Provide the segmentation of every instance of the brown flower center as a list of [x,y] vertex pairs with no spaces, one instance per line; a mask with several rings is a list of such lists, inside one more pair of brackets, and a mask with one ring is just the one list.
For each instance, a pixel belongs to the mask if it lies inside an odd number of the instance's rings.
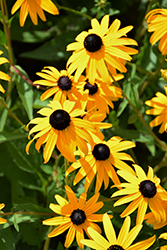
[[69,90],[72,88],[72,82],[69,78],[68,76],[61,76],[58,81],[58,85],[60,89],[68,91]]
[[95,52],[101,49],[101,47],[103,44],[101,37],[95,34],[91,34],[87,36],[84,41],[84,46],[87,51],[91,52]]
[[82,210],[79,209],[75,210],[72,212],[70,217],[72,222],[74,223],[72,224],[78,225],[76,226],[83,224],[85,222],[86,218],[85,212]]
[[104,161],[109,158],[110,154],[110,150],[108,146],[106,144],[100,143],[95,145],[93,150],[92,153],[96,160],[102,160]]
[[88,79],[87,82],[84,86],[84,92],[87,88],[89,91],[89,95],[93,95],[98,91],[98,87],[96,83],[93,85],[88,82]]
[[157,191],[155,184],[151,181],[149,180],[146,180],[142,181],[139,185],[139,190],[143,196],[144,197],[149,198],[153,198],[155,195]]
[[53,112],[50,116],[49,122],[51,126],[55,129],[59,130],[63,130],[67,128],[70,124],[71,120],[70,115],[64,110],[57,110]]

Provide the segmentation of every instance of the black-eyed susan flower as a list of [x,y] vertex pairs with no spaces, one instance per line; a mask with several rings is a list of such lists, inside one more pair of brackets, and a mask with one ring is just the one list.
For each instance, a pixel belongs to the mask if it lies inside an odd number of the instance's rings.
[[119,169],[124,169],[130,172],[132,171],[131,167],[126,164],[123,160],[128,160],[133,161],[130,155],[120,151],[134,147],[136,145],[130,141],[122,141],[122,138],[118,137],[113,137],[107,141],[100,141],[96,142],[85,157],[78,160],[71,165],[67,170],[65,174],[66,176],[74,170],[79,169],[79,170],[75,177],[73,184],[75,185],[82,179],[86,176],[85,183],[85,191],[87,191],[95,175],[97,174],[96,179],[96,183],[95,192],[99,191],[104,181],[105,190],[109,184],[109,178],[111,178],[114,183],[118,185],[121,184],[114,168],[115,167]]
[[37,73],[37,75],[45,79],[35,81],[34,84],[42,85],[50,87],[49,89],[44,92],[41,96],[41,99],[42,101],[54,95],[53,97],[53,101],[56,100],[63,104],[65,100],[69,99],[70,101],[74,101],[81,98],[80,95],[80,94],[76,88],[76,84],[74,81],[74,77],[69,74],[68,71],[64,70],[61,70],[60,72],[54,67],[45,67],[42,71],[42,72]]
[[28,126],[31,124],[37,124],[29,131],[29,137],[34,133],[36,133],[32,140],[27,144],[26,148],[26,152],[29,153],[29,148],[32,142],[37,139],[35,146],[38,152],[42,144],[45,144],[45,148],[43,154],[44,159],[44,163],[48,162],[56,145],[59,150],[66,159],[72,162],[76,160],[74,154],[77,146],[85,155],[88,152],[87,142],[92,144],[92,138],[95,137],[95,140],[99,136],[101,137],[102,133],[99,131],[97,131],[97,127],[93,126],[95,125],[89,121],[78,118],[86,113],[82,110],[74,107],[75,103],[68,100],[65,101],[62,106],[59,101],[50,101],[50,105],[49,103],[47,108],[46,106],[37,112],[45,117],[41,117],[35,118],[29,122]]
[[139,233],[142,228],[142,225],[137,225],[130,230],[130,227],[131,221],[129,216],[125,218],[124,222],[120,231],[117,237],[112,223],[108,215],[109,214],[104,214],[103,217],[103,225],[106,237],[107,238],[105,238],[96,231],[91,228],[88,228],[88,232],[92,239],[91,240],[87,239],[85,239],[81,240],[81,243],[93,249],[100,250],[145,250],[149,248],[154,242],[156,238],[155,236],[152,237],[146,240],[138,242],[134,244],[131,243],[135,240],[135,239]]
[[146,110],[146,114],[153,115],[157,115],[157,117],[148,124],[152,127],[157,126],[161,124],[159,131],[159,133],[162,133],[167,131],[167,86],[164,86],[165,90],[165,96],[163,93],[157,92],[156,95],[155,93],[156,97],[154,97],[150,100],[149,100],[144,103],[153,109],[150,109]]
[[[7,220],[3,218],[0,218],[0,224],[3,224],[7,222]],[[0,205],[0,210],[4,208],[5,206],[4,202],[3,204],[2,202]]]
[[[10,81],[10,76],[9,76],[5,73],[1,71],[0,72],[0,79],[8,81]],[[4,57],[0,57],[0,65],[4,64],[5,63],[9,63],[8,59],[7,59]],[[4,93],[5,91],[1,84],[0,85],[0,92]],[[4,54],[2,53],[4,52],[0,50],[0,55]]]
[[89,29],[88,32],[84,31],[82,32],[74,39],[77,41],[72,43],[67,46],[67,51],[74,51],[68,60],[67,65],[69,69],[70,74],[75,71],[75,78],[77,82],[82,72],[86,69],[86,76],[88,76],[89,82],[93,85],[96,77],[96,72],[105,81],[109,81],[109,70],[112,75],[116,75],[116,70],[119,70],[121,72],[126,72],[127,70],[125,66],[126,60],[129,61],[133,58],[129,55],[137,54],[137,50],[126,46],[127,45],[137,45],[137,42],[135,40],[127,38],[127,34],[134,26],[128,26],[119,30],[121,22],[117,18],[109,27],[109,15],[105,15],[102,20],[100,25],[96,18],[92,19],[91,22],[92,29]]
[[119,175],[127,181],[127,183],[123,183],[119,186],[124,188],[117,191],[111,196],[114,197],[124,195],[126,197],[121,198],[113,204],[116,206],[124,204],[131,202],[123,212],[120,216],[123,217],[127,216],[133,212],[138,208],[137,216],[136,220],[136,224],[141,224],[143,221],[148,207],[150,208],[157,220],[157,221],[166,220],[166,213],[164,208],[162,204],[162,201],[167,199],[167,194],[160,185],[160,179],[154,176],[153,169],[149,166],[147,176],[143,170],[139,165],[133,164],[135,170],[133,174],[129,172],[120,170],[117,171],[118,175]]
[[166,27],[167,17],[167,9],[159,9],[161,8],[152,10],[148,13],[147,13],[146,17],[145,17],[148,24],[148,31],[153,33],[150,38],[150,43],[153,45],[160,40],[158,47],[162,54],[165,55],[167,54],[167,31]]
[[72,190],[69,186],[65,186],[66,193],[69,201],[58,195],[55,195],[55,199],[56,199],[59,205],[51,203],[49,207],[57,214],[62,216],[57,216],[47,220],[43,221],[43,225],[59,226],[51,232],[47,237],[54,237],[61,234],[65,231],[68,230],[64,246],[67,248],[71,245],[74,240],[76,234],[76,240],[79,246],[79,247],[83,249],[83,244],[79,241],[84,238],[84,230],[89,237],[87,230],[88,227],[92,228],[101,234],[101,228],[94,222],[98,222],[102,221],[103,214],[93,214],[103,207],[103,202],[97,202],[99,196],[99,192],[93,196],[86,202],[87,195],[86,193],[82,193],[79,198],[79,201]]
[[12,16],[20,7],[20,26],[24,26],[24,24],[29,13],[31,19],[35,26],[36,25],[38,24],[38,16],[44,21],[46,21],[46,18],[43,10],[44,10],[49,13],[54,15],[58,15],[59,13],[58,9],[57,8],[54,3],[50,0],[17,0],[13,6],[11,12]]
[[[104,82],[102,79],[98,78],[95,80],[94,84],[91,84],[87,78],[88,77],[80,77],[82,80],[77,84],[77,88],[81,94],[82,97],[81,100],[82,105],[83,109],[96,111],[97,110],[101,111],[103,113],[109,113],[109,107],[114,108],[113,102],[111,101],[116,101],[120,98],[122,98],[122,90],[119,88],[111,84],[112,80],[108,82]],[[119,75],[114,78],[117,80],[123,79],[123,75]]]
[[[164,208],[166,214],[166,218],[164,221],[162,217],[161,220],[162,221],[156,220],[158,219],[154,216],[153,212],[150,212],[146,214],[144,220],[145,218],[146,222],[152,225],[153,225],[154,230],[155,229],[158,229],[163,227],[167,225],[167,201],[163,200],[165,201],[162,201],[162,205]],[[164,192],[166,192],[165,189]]]

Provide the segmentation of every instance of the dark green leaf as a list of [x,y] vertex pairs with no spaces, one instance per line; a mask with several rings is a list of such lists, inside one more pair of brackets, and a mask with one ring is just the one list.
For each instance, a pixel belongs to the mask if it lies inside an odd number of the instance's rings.
[[[33,89],[31,84],[29,83],[24,79],[13,69],[12,68],[13,75],[13,79],[12,79],[16,84],[19,96],[25,109],[30,120],[33,119]],[[19,66],[15,66],[20,73],[28,79],[28,76],[24,70]]]
[[16,133],[12,132],[14,133],[4,132],[0,132],[0,143],[4,143],[5,142],[19,139],[26,138],[27,136],[27,134],[25,133]]

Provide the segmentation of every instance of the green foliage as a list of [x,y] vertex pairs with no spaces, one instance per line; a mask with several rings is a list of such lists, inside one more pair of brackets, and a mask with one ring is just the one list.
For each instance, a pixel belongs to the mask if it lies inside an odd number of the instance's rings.
[[[167,157],[163,146],[155,139],[156,135],[166,146],[167,138],[166,133],[159,135],[157,128],[148,129],[149,123],[153,118],[145,114],[146,108],[145,101],[151,99],[157,91],[164,92],[165,81],[160,76],[160,69],[164,69],[167,65],[156,44],[152,47],[149,40],[151,35],[147,31],[147,25],[144,19],[147,12],[153,8],[162,7],[167,7],[166,1],[132,0],[133,1],[124,0],[110,1],[106,0],[82,1],[72,0],[52,1],[59,7],[60,15],[56,16],[46,13],[46,23],[38,19],[38,25],[34,26],[29,16],[26,21],[24,27],[19,27],[19,11],[12,17],[10,12],[13,5],[16,1],[6,1],[9,12],[9,30],[3,31],[2,9],[0,13],[1,26],[0,35],[0,49],[5,53],[1,56],[11,59],[11,52],[14,59],[14,65],[9,68],[8,64],[0,65],[0,71],[10,74],[12,85],[0,79],[0,82],[6,91],[5,95],[0,92],[0,203],[6,203],[1,216],[7,219],[7,223],[0,225],[0,250],[12,250],[16,249],[25,250],[47,250],[64,249],[65,233],[61,236],[55,237],[49,241],[46,235],[52,230],[47,226],[42,225],[42,221],[57,215],[49,209],[49,203],[57,203],[54,197],[56,194],[66,197],[64,185],[69,185],[75,191],[77,198],[84,190],[84,179],[73,187],[73,181],[77,172],[72,173],[69,177],[65,179],[65,171],[66,165],[65,160],[55,146],[54,155],[47,164],[43,164],[43,147],[37,152],[34,141],[31,146],[29,156],[26,152],[26,146],[29,140],[26,126],[33,117],[37,117],[37,111],[41,108],[46,107],[50,100],[41,101],[40,97],[45,88],[37,88],[32,82],[40,78],[35,73],[41,71],[44,66],[53,66],[60,70],[65,69],[67,61],[72,52],[66,52],[66,46],[75,41],[76,36],[81,32],[90,29],[90,19],[96,17],[99,21],[106,14],[110,14],[110,23],[117,18],[121,20],[121,28],[132,24],[135,28],[129,33],[129,37],[136,39],[139,45],[139,53],[133,57],[133,61],[126,64],[127,70],[123,79],[119,83],[125,95],[114,103],[114,109],[110,111],[105,121],[113,124],[112,128],[102,130],[106,141],[113,136],[119,136],[125,140],[130,140],[136,143],[136,148],[127,151],[145,171],[149,165],[154,168],[157,175],[161,180],[162,185],[167,191]],[[110,188],[114,183],[110,180],[109,187],[105,190],[102,184],[99,200],[104,202],[104,206],[97,212],[102,214],[108,213],[113,215],[112,223],[118,233],[124,220],[119,216],[127,205],[115,207],[113,205],[116,199],[110,199],[113,192],[117,190],[116,187]],[[157,249],[161,246],[166,244],[164,240],[158,240],[160,234],[167,231],[167,226],[162,229],[154,230],[152,226],[144,222],[143,227],[135,242],[146,239],[156,234],[157,240],[149,249]],[[88,199],[94,195],[95,187],[95,178],[88,193]],[[131,216],[133,226],[135,227],[136,211]],[[80,249],[75,240],[70,249]],[[6,34],[11,34],[11,45],[9,44]],[[86,246],[84,250],[90,250]],[[143,119],[148,126],[144,125]],[[102,223],[99,224],[102,229]]]

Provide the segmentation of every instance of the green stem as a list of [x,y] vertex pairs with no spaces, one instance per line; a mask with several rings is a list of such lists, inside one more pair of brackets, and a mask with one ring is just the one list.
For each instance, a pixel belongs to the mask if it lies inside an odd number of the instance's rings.
[[[52,238],[47,237],[44,244],[43,250],[48,250],[49,248],[50,243],[51,239]],[[48,231],[48,235],[53,229],[53,226],[50,226]]]
[[[126,99],[132,107],[137,114],[139,111],[137,109],[130,100],[124,92],[123,90],[122,90],[122,94]],[[121,89],[122,89],[120,86],[113,76],[112,75],[111,73],[111,77],[113,80],[115,85]]]
[[6,103],[1,99],[0,98],[0,102],[5,109],[7,109],[7,110],[12,117],[21,125],[26,132],[27,132],[27,130],[25,124],[23,123],[22,122],[8,107]]
[[[122,89],[122,93],[123,95],[127,100],[132,107],[135,112],[137,113],[139,118],[144,125],[147,129],[149,132],[154,138],[158,143],[159,145],[165,149],[165,151],[167,151],[167,147],[154,133],[150,128],[149,126],[145,121],[143,117],[141,112],[138,110],[137,109],[132,103],[123,91]],[[112,78],[115,84],[116,85],[120,88],[121,88],[119,84],[115,81],[114,77],[111,75]]]
[[151,82],[152,84],[152,81],[156,79],[157,75],[160,73],[160,69],[163,67],[161,65],[155,72],[151,72],[150,75],[150,76],[142,85],[139,91],[139,96],[141,96],[146,88]]
[[162,160],[159,164],[154,167],[154,173],[158,172],[161,168],[166,167],[167,163],[167,153],[166,151]]
[[19,215],[37,215],[42,216],[40,215],[48,216],[52,216],[56,214],[52,213],[45,213],[31,212],[24,212],[20,211],[12,212],[2,212],[1,210],[3,217],[5,215],[6,216],[18,214]]
[[[136,65],[136,70],[143,74],[149,75],[150,74],[152,74],[150,72],[141,68],[137,66]],[[133,64],[131,62],[127,62],[127,66],[128,65],[132,67]]]
[[35,84],[29,79],[25,76],[13,65],[11,67],[16,73],[22,77],[22,79],[23,79],[33,86],[34,86],[38,89],[41,89],[46,90],[46,88],[39,85]]
[[139,118],[142,122],[149,132],[154,138],[158,143],[159,145],[165,149],[165,151],[167,151],[167,147],[154,133],[149,126],[145,121],[143,117],[141,112],[139,112],[138,116]]
[[[10,68],[12,68],[10,67],[14,64],[13,61],[14,61],[13,58],[12,47],[11,40],[10,29],[8,21],[8,15],[6,1],[4,0],[0,0],[2,16],[3,20],[3,25],[5,34],[7,41],[7,49],[9,54]],[[7,94],[6,96],[6,100],[8,100],[10,98],[12,90],[12,82],[10,79],[8,86]],[[9,73],[12,80],[12,71],[10,69]]]
[[[65,165],[65,174],[67,170],[68,169],[69,163],[67,159],[65,158],[64,157]],[[67,185],[69,184],[68,177],[68,175],[65,179],[66,186]]]
[[85,17],[90,20],[92,19],[92,17],[84,13],[81,13],[81,12],[74,9],[72,9],[68,7],[62,6],[57,4],[58,9],[62,9],[73,13],[77,15],[79,15]]

